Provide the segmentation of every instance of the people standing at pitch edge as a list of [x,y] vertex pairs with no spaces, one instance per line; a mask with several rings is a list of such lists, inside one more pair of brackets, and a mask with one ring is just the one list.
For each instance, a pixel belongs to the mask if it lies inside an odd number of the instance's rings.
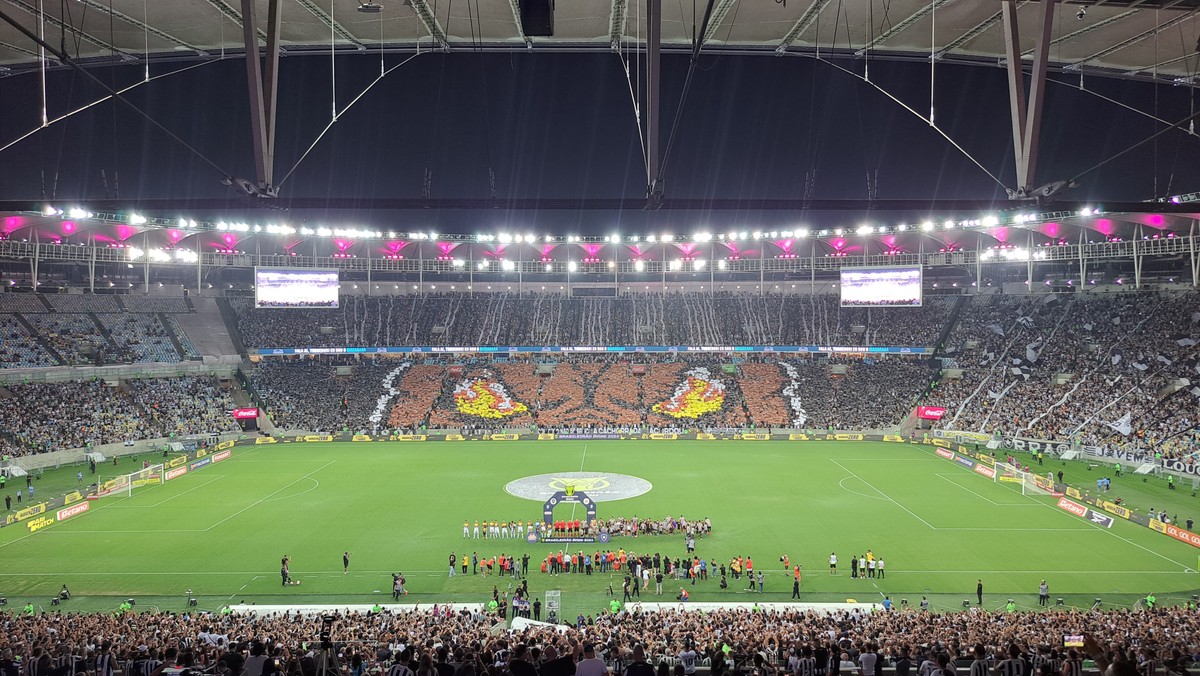
[[348,570],[350,559],[350,553],[346,550],[343,555],[343,561],[344,575],[348,574]]
[[456,553],[452,552],[449,555],[449,577],[455,576],[455,569],[457,561]]
[[1039,606],[1048,606],[1049,602],[1049,591],[1047,582],[1043,579],[1039,586]]
[[983,587],[982,580],[978,578],[976,592],[977,596],[977,601],[979,606],[983,606]]

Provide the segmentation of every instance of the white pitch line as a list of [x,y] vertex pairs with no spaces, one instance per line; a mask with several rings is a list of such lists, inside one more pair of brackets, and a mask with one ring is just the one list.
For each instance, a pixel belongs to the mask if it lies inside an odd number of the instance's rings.
[[[1110,528],[1106,528],[1097,524],[1085,521],[1088,526],[1106,533],[1133,546],[1169,562],[1184,568],[1185,572],[1190,569],[1186,564],[1182,563],[1117,534]],[[1026,495],[1033,503],[1049,509],[1056,513],[1061,515],[1065,513],[1056,506],[1043,502],[1036,497],[1031,495]]]
[[950,475],[942,473],[937,473],[936,476],[986,501],[995,506],[1012,507],[1018,507],[1035,506],[1029,502],[1013,503],[1001,503],[993,500],[984,495],[964,486],[950,477],[961,477],[967,475],[959,473]]
[[902,505],[889,495],[875,487],[837,461],[830,459],[833,463],[841,468],[881,495],[901,509],[928,527],[933,530],[938,530],[936,527],[907,508]]
[[183,491],[153,504],[140,505],[136,504],[132,505],[115,504],[111,507],[122,508],[151,508],[160,506],[176,498],[208,485],[225,477],[225,475],[220,475],[212,478],[205,482]]
[[225,518],[209,526],[204,532],[208,532],[233,518],[258,505],[275,495],[303,480],[309,478],[314,474],[336,462],[336,460],[331,460],[320,467],[271,493]]

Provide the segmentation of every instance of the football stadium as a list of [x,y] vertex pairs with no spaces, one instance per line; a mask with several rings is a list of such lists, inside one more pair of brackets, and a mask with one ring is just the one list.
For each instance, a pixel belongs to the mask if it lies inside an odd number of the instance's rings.
[[954,676],[1185,676],[1200,657],[1200,189],[1195,122],[1200,1],[890,0],[494,1],[10,0],[0,11],[0,425],[0,676],[570,676],[722,676]]

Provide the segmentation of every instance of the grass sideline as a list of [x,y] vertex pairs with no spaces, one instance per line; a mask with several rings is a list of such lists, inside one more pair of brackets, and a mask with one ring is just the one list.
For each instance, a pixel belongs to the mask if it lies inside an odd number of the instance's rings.
[[[30,599],[43,607],[64,582],[77,596],[59,610],[112,611],[124,598],[137,597],[140,606],[183,611],[190,588],[203,608],[214,609],[226,603],[367,603],[390,600],[390,572],[402,569],[408,579],[409,602],[486,601],[495,583],[504,592],[511,578],[447,577],[447,555],[526,553],[538,561],[553,547],[512,540],[462,541],[463,519],[538,519],[541,504],[505,493],[504,484],[521,477],[557,471],[616,472],[644,478],[655,486],[644,496],[599,504],[599,515],[711,517],[715,535],[698,542],[698,555],[721,562],[747,554],[767,573],[766,594],[746,593],[744,580],[721,592],[715,579],[688,586],[694,601],[788,601],[792,580],[777,561],[784,552],[804,567],[803,601],[906,599],[914,606],[926,594],[935,608],[952,609],[973,598],[977,577],[985,582],[985,607],[997,608],[1011,597],[1023,608],[1036,608],[1037,585],[1043,577],[1070,606],[1090,607],[1097,596],[1108,605],[1130,605],[1152,590],[1164,603],[1183,602],[1200,589],[1196,549],[1121,519],[1106,531],[1059,510],[1048,497],[1031,497],[942,460],[925,447],[873,442],[517,441],[454,443],[282,444],[236,449],[232,459],[175,481],[93,503],[93,512],[31,534],[21,525],[0,529],[0,591],[14,611]],[[606,606],[609,583],[620,593],[620,576],[543,576],[531,562],[530,588],[538,598],[549,588],[563,589],[564,617],[596,613]],[[1187,489],[1167,492],[1164,481],[1114,477],[1114,492],[1134,507],[1161,506],[1185,519],[1198,503]],[[850,580],[848,558],[871,548],[889,562],[887,579]],[[682,537],[615,538],[611,547],[683,555]],[[79,466],[48,472],[35,483],[40,498],[74,489]],[[1064,469],[1066,481],[1084,489],[1105,473],[1078,462],[1049,461],[1045,469]],[[280,587],[278,561],[290,553],[299,587]],[[101,478],[138,469],[139,459],[98,467]],[[844,563],[832,577],[825,561],[834,550]],[[352,551],[350,573],[342,575],[341,553]],[[676,592],[682,583],[667,582],[663,589]]]

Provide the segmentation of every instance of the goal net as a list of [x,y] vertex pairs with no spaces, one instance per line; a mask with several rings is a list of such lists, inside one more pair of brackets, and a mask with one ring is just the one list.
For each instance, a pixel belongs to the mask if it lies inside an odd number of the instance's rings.
[[112,479],[102,482],[97,493],[98,498],[117,495],[130,496],[134,489],[149,485],[163,484],[163,464],[157,464],[129,474],[117,476]]
[[995,465],[995,481],[1009,486],[1025,495],[1052,495],[1054,482],[1050,475],[1043,476],[1030,472],[1026,472],[1016,466],[998,461]]

